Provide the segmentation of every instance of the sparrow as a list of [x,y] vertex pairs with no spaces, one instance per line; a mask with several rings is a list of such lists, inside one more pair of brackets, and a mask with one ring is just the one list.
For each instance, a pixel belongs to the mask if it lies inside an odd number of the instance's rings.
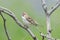
[[22,15],[22,19],[25,24],[25,25],[29,25],[32,24],[36,26],[39,24],[34,20],[25,12],[23,12]]

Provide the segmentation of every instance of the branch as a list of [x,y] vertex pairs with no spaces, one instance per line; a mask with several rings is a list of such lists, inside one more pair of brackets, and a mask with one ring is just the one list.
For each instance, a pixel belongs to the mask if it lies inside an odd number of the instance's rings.
[[44,40],[44,36],[42,36],[42,40]]
[[[46,15],[46,19],[47,29],[47,35],[42,34],[41,33],[42,37],[45,37],[49,40],[53,40],[53,38],[51,38],[51,29],[50,20],[50,16],[52,13],[53,12],[57,9],[60,5],[60,0],[59,1],[59,2],[57,2],[55,6],[51,8],[50,12],[49,10],[48,12],[47,7],[45,0],[42,0],[42,4],[43,10],[44,10]],[[45,39],[43,39],[43,40],[44,40]]]
[[30,34],[33,39],[34,40],[38,40],[36,37],[28,27],[26,30],[29,34]]
[[7,9],[3,7],[0,7],[0,8],[2,11],[4,13],[12,17],[13,19],[17,24],[28,32],[34,40],[38,40],[36,37],[28,27],[23,25],[16,17],[14,14],[14,13]]
[[43,9],[44,9],[45,13],[47,13],[47,6],[45,0],[41,0]]
[[0,15],[2,16],[4,23],[4,28],[6,35],[8,39],[9,40],[11,40],[10,35],[9,37],[8,32],[6,26],[6,20],[1,13],[0,11]]
[[45,0],[42,0],[42,4],[43,10],[44,10],[46,15],[46,19],[47,31],[47,36],[49,36],[49,38],[46,39],[50,40],[52,39],[48,39],[51,38],[51,30],[50,21],[50,17],[48,12],[47,7]]
[[60,40],[60,39],[56,39],[51,37],[51,38],[48,36],[42,33],[40,33],[41,36],[52,40]]
[[60,0],[54,5],[56,6],[51,7],[51,8],[48,12],[50,16],[60,5]]

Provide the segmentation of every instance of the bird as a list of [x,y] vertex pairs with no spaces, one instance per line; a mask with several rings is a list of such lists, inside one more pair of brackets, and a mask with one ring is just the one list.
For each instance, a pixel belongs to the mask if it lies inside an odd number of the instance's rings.
[[33,21],[33,17],[32,19],[26,12],[23,12],[22,15],[22,19],[25,25],[29,25],[32,24],[36,26],[39,24],[34,20]]

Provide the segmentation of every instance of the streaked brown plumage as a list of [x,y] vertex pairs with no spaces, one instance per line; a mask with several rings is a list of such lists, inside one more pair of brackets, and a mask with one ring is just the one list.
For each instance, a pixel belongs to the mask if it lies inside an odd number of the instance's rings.
[[37,22],[34,20],[29,16],[28,15],[26,12],[23,12],[22,17],[23,21],[27,23],[24,24],[32,24],[36,26],[37,26]]

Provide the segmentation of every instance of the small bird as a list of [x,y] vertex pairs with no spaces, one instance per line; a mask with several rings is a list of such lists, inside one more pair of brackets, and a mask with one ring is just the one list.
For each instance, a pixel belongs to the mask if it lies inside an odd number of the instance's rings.
[[23,12],[22,15],[22,19],[26,26],[27,25],[32,24],[36,26],[39,24],[34,20],[25,12]]

